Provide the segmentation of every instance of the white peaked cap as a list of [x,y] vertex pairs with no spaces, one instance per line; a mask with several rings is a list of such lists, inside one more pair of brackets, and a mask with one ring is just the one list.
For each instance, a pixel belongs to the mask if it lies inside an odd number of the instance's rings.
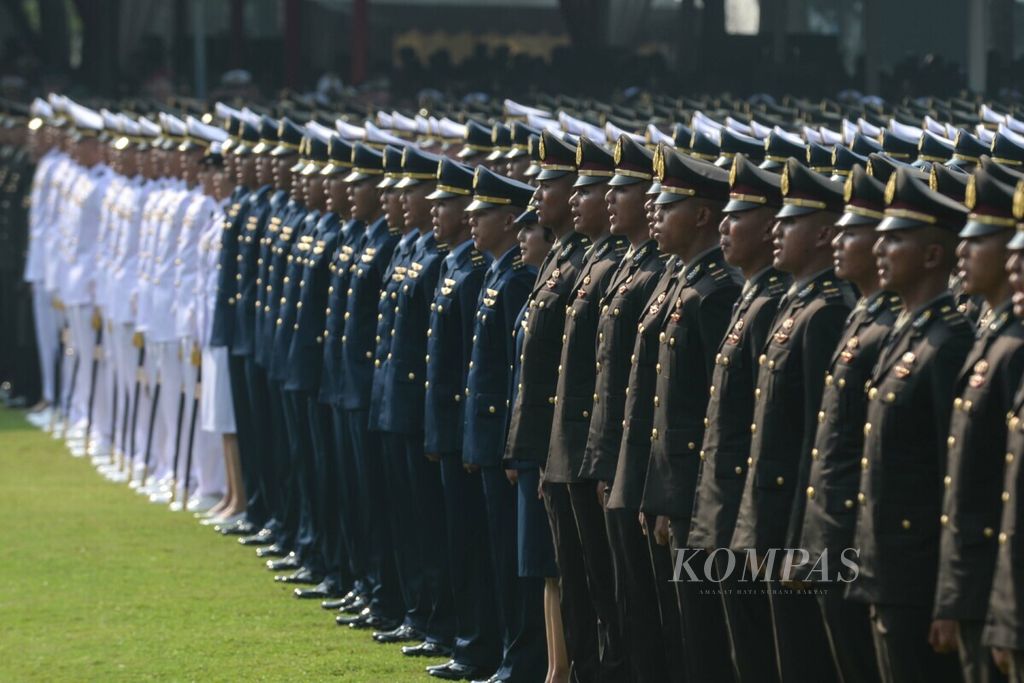
[[844,143],[844,138],[842,133],[823,126],[818,129],[821,139],[821,144],[828,146],[832,146]]
[[725,120],[725,127],[747,136],[754,137],[754,132],[752,126],[743,123],[728,115]]
[[588,137],[592,141],[602,144],[607,140],[605,131],[598,127],[576,118],[561,110],[557,116],[563,130],[574,135],[579,135]]
[[804,136],[808,142],[825,145],[824,139],[820,131],[808,126],[803,126],[803,132]]
[[665,143],[669,145],[674,145],[674,141],[673,137],[659,130],[653,123],[649,123],[647,127],[647,133],[651,142],[656,145],[661,143]]
[[417,119],[408,117],[396,111],[392,111],[391,116],[392,125],[390,127],[391,129],[405,132],[415,133],[419,131]]
[[464,139],[466,134],[466,125],[455,122],[446,117],[438,120],[438,130],[441,137],[448,139]]
[[205,124],[199,119],[190,115],[186,120],[187,131],[189,136],[198,139],[204,140],[208,142],[218,142],[227,139],[228,135],[226,130]]
[[1006,115],[995,111],[985,103],[979,106],[979,115],[982,121],[989,123],[1000,123],[1005,121]]
[[366,121],[365,126],[366,135],[364,139],[368,142],[390,144],[396,144],[400,146],[405,146],[407,141],[390,134],[374,125],[371,121]]
[[546,116],[532,113],[527,115],[527,121],[528,125],[538,130],[547,130],[553,132],[561,130],[561,126],[559,122]]
[[862,118],[858,118],[857,123],[860,132],[869,137],[877,139],[880,135],[882,129],[874,125]]
[[305,125],[306,132],[324,140],[329,140],[335,133],[335,131],[328,127],[314,120],[310,120]]
[[104,125],[104,121],[102,115],[98,112],[70,100],[67,100],[67,106],[68,112],[76,128],[98,131],[103,129]]
[[386,112],[382,111],[378,111],[376,114],[376,119],[377,125],[383,128],[388,129],[393,128],[392,115]]
[[617,140],[624,135],[636,142],[644,145],[646,141],[643,136],[629,132],[617,126],[608,120],[605,125],[605,139],[610,140]]
[[889,125],[889,131],[902,140],[916,144],[919,142],[923,132],[921,128],[901,123],[891,118]]
[[851,145],[856,136],[860,131],[857,125],[844,118],[842,121],[842,136],[844,144]]
[[41,98],[36,97],[32,102],[30,106],[30,112],[33,116],[37,116],[43,118],[50,118],[53,114],[53,108],[49,103]]
[[762,140],[767,138],[771,131],[771,128],[759,123],[755,120],[752,120],[750,125],[751,131],[750,136]]
[[542,109],[521,104],[507,98],[503,102],[505,111],[508,116],[514,116],[527,117],[531,115],[541,116],[546,118],[550,118],[550,113]]
[[367,133],[362,127],[351,124],[341,119],[337,119],[335,122],[335,127],[339,135],[346,140],[356,140],[363,139]]

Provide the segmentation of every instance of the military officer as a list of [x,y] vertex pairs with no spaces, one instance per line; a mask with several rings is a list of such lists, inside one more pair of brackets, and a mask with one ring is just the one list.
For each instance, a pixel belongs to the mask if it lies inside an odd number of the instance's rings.
[[959,679],[955,658],[935,652],[928,643],[938,561],[942,481],[945,471],[949,422],[956,376],[974,340],[970,324],[956,309],[947,283],[955,261],[955,236],[966,220],[964,207],[929,188],[904,168],[891,175],[886,188],[886,216],[877,229],[882,234],[875,247],[881,286],[902,296],[905,310],[896,321],[867,384],[869,404],[864,429],[865,438],[854,548],[860,548],[858,574],[848,587],[848,598],[871,604],[873,633],[882,681]]
[[[631,374],[630,399],[650,404],[650,462],[643,480],[638,467],[633,487],[644,481],[643,487],[630,493],[636,509],[642,509],[648,520],[658,519],[653,525],[655,540],[663,546],[669,539],[673,557],[663,552],[650,558],[664,566],[656,575],[671,574],[673,558],[686,547],[699,463],[698,452],[702,441],[713,356],[724,333],[743,282],[739,272],[725,264],[717,232],[729,194],[728,174],[709,164],[684,156],[664,146],[654,235],[662,252],[673,254],[683,265],[677,281],[663,298],[652,299],[642,323],[634,353],[637,359],[634,374],[655,355],[654,376],[649,387],[635,386]],[[676,618],[682,620],[688,680],[728,680],[732,674],[725,623],[715,591],[707,591],[707,582],[685,581],[676,585],[679,603]],[[646,412],[634,408],[620,460],[610,508],[620,486],[627,444],[641,442],[641,433],[630,439],[632,430],[647,420],[637,419]],[[660,325],[656,325],[655,308],[664,308]],[[702,554],[694,564],[703,565]]]
[[593,484],[579,478],[579,469],[586,443],[594,397],[597,328],[601,303],[612,277],[630,242],[625,234],[612,234],[605,198],[609,182],[615,174],[615,160],[607,149],[585,137],[579,138],[576,157],[577,176],[570,199],[574,230],[588,237],[591,243],[568,302],[554,401],[550,442],[541,482],[559,572],[561,610],[565,628],[567,653],[575,676],[584,681],[624,675],[624,657],[619,612],[607,597],[614,592],[610,552],[607,541],[600,542],[604,525],[597,527],[586,554],[573,507],[572,488],[582,489],[575,498],[586,506],[591,518],[600,521],[600,503],[594,494]]
[[529,205],[535,189],[478,166],[475,173],[473,201],[466,208],[475,248],[491,256],[492,263],[484,277],[473,329],[474,338],[467,375],[462,460],[471,473],[477,473],[483,489],[502,643],[502,658],[497,670],[487,681],[534,680],[546,672],[543,633],[543,581],[536,577],[518,577],[515,555],[516,529],[514,497],[501,466],[509,408],[508,390],[513,362],[512,331],[515,319],[528,297],[537,272],[522,262],[514,219]]
[[474,172],[470,168],[447,158],[438,163],[436,189],[426,197],[433,203],[431,214],[436,239],[450,248],[439,273],[438,286],[434,294],[428,331],[424,428],[425,452],[428,459],[440,461],[446,516],[449,564],[455,610],[456,630],[451,660],[426,669],[431,676],[449,680],[488,676],[497,669],[502,657],[501,639],[495,614],[497,598],[490,555],[485,505],[481,483],[462,466],[464,402],[478,300],[491,259],[475,247],[465,209],[472,200]]
[[[1024,389],[1019,389],[1006,415],[1007,435],[1004,482],[1000,496],[1002,514],[998,539],[998,551],[983,640],[984,644],[992,647],[992,653],[997,665],[1012,683],[1024,682],[1024,630],[1021,618],[1023,612],[1021,582],[1024,571],[1021,566],[1020,539],[1019,529],[1022,525],[1022,474],[1021,463],[1024,457]],[[1024,200],[1024,185],[1018,182],[1013,199],[1013,214],[1017,224],[1017,232],[1007,245],[1011,255],[1006,265],[1012,290],[1013,313],[1019,320],[1024,313],[1024,259],[1020,258],[1024,245]]]
[[[569,200],[576,180],[576,152],[578,148],[544,130],[539,147],[541,171],[535,179],[539,186],[535,195],[537,227],[523,226],[521,241],[534,231],[549,232],[554,242],[537,265],[539,272],[528,299],[520,327],[516,328],[519,363],[505,454],[505,467],[514,473],[522,505],[536,500],[541,466],[548,455],[562,335],[565,324],[567,303],[572,293],[590,241],[586,235],[574,230]],[[521,555],[552,553],[550,534],[538,537],[522,526],[531,516],[527,513],[519,515]],[[558,606],[557,582],[545,581],[546,621],[550,624],[553,618],[552,609]],[[519,130],[517,121],[513,126],[514,132]]]
[[1013,187],[1000,182],[978,167],[968,182],[966,204],[970,212],[957,252],[965,294],[984,297],[987,313],[979,322],[978,337],[956,380],[947,457],[938,575],[932,636],[937,648],[947,652],[957,648],[965,681],[990,681],[1002,678],[981,640],[996,557],[1006,448],[1006,417],[1019,387],[1024,363],[1024,328],[1014,314],[1005,263],[1007,259],[1006,245],[1015,232],[1012,214]]
[[817,423],[803,524],[797,547],[804,548],[817,562],[813,572],[805,573],[802,578],[820,583],[817,598],[827,632],[832,659],[843,680],[878,681],[878,676],[867,608],[844,598],[845,585],[839,581],[846,549],[852,547],[856,512],[856,496],[863,445],[863,425],[868,401],[862,387],[879,355],[882,344],[901,308],[899,297],[880,288],[872,249],[876,239],[875,230],[884,213],[884,185],[867,173],[862,165],[854,164],[844,186],[844,212],[836,224],[839,230],[833,242],[833,263],[837,276],[855,285],[861,297],[849,316],[825,375],[821,407],[826,419]]
[[[659,629],[650,627],[656,600],[653,576],[639,574],[639,581],[632,586],[625,582],[629,550],[621,536],[626,523],[635,531],[635,515],[617,510],[602,511],[608,500],[626,424],[625,413],[626,392],[632,363],[627,353],[632,351],[640,319],[665,267],[665,261],[650,234],[644,208],[646,190],[653,176],[653,153],[625,134],[617,141],[615,151],[616,169],[606,196],[612,233],[628,237],[631,247],[618,266],[602,299],[597,328],[594,397],[586,447],[578,473],[583,480],[594,482],[593,487],[570,488],[570,493],[586,556],[593,552],[600,559],[601,549],[590,550],[594,546],[608,542],[616,580],[613,591],[600,600],[614,600],[615,604],[602,606],[601,612],[618,610],[618,627],[622,636],[632,636],[622,642],[624,662],[631,668],[632,674],[656,675],[665,668]],[[644,557],[641,566],[650,569]],[[592,581],[592,590],[602,590]],[[611,622],[612,617],[598,616]]]
[[[725,334],[716,352],[710,390],[696,499],[688,546],[711,551],[728,545],[732,539],[747,474],[758,360],[769,333],[769,328],[789,281],[789,276],[773,267],[772,230],[777,210],[782,206],[780,175],[759,169],[741,153],[734,158],[735,173],[730,172],[730,200],[723,210],[726,215],[718,230],[726,263],[741,270],[746,280]],[[743,584],[726,571],[727,563],[719,552],[715,565],[722,583],[722,599],[736,679],[744,681],[777,681],[773,643],[764,636],[772,627],[764,584]],[[738,588],[750,588],[739,595]]]
[[[802,491],[810,469],[810,454],[817,422],[822,419],[819,407],[825,369],[855,298],[851,288],[835,276],[830,252],[835,223],[842,208],[842,186],[790,158],[782,175],[783,203],[774,232],[774,266],[792,276],[793,282],[772,324],[769,337],[760,355],[752,432],[750,466],[731,547],[768,554],[772,549],[795,547],[789,542],[799,530],[803,514]],[[813,594],[777,590],[771,568],[760,580],[768,580],[780,679],[797,680],[799,670],[806,672],[805,680],[832,680],[837,675],[827,654],[827,644],[819,627],[820,642],[809,644],[804,625],[821,621]]]

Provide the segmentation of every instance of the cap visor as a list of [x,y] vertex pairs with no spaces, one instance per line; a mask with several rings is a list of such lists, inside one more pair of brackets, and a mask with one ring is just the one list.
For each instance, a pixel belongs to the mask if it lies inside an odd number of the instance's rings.
[[268,144],[261,142],[256,145],[252,148],[253,153],[258,154],[263,154],[272,148]]
[[464,147],[455,155],[460,159],[465,159],[485,154],[485,152],[479,150],[475,150],[468,147]]
[[782,208],[777,212],[776,217],[779,218],[801,216],[813,213],[821,210],[816,208],[799,206],[791,204],[783,204]]
[[252,148],[244,144],[239,144],[231,148],[231,153],[240,156],[247,155],[252,152]]
[[466,212],[472,212],[484,210],[500,206],[500,205],[484,201],[475,198],[465,209]]
[[853,213],[847,212],[842,214],[836,223],[836,227],[852,227],[873,226],[877,224],[880,219]]
[[781,162],[766,159],[759,164],[758,168],[772,172],[781,172],[781,170],[785,165]]
[[930,224],[924,222],[902,217],[888,216],[879,223],[876,229],[879,232],[886,232],[898,230],[925,227]]
[[301,161],[290,167],[289,171],[294,174],[295,173],[299,173],[306,167],[306,162]]
[[456,193],[448,192],[440,189],[436,189],[425,197],[428,200],[433,201],[463,196]]
[[539,166],[534,163],[531,163],[524,172],[524,177],[531,178],[535,178],[539,174],[541,170]]
[[391,177],[385,177],[376,185],[377,189],[390,189],[394,187],[398,182],[395,178]]
[[1019,227],[1015,234],[1007,244],[1007,248],[1011,250],[1024,250],[1024,231]]
[[397,189],[403,189],[416,186],[422,183],[427,181],[420,179],[408,177],[403,177],[396,182],[394,186]]
[[958,238],[964,238],[981,237],[997,233],[1006,230],[1013,228],[1000,226],[969,220],[964,227],[958,234]]
[[654,205],[662,205],[674,203],[691,198],[690,196],[669,192],[660,192],[654,201]]
[[581,187],[595,185],[608,182],[611,178],[608,176],[600,176],[579,174],[572,187]]
[[351,171],[343,180],[348,183],[353,183],[360,182],[367,179],[371,178],[373,176],[356,171]]
[[297,150],[292,148],[279,145],[279,146],[273,148],[268,154],[273,157],[278,157],[287,156],[291,154],[298,154]]
[[608,182],[609,185],[614,186],[623,186],[636,184],[644,182],[652,182],[648,179],[640,178],[618,174],[615,174]]
[[495,161],[500,160],[505,158],[506,150],[496,149],[486,156],[486,161]]
[[547,180],[554,180],[566,176],[570,172],[561,170],[545,169],[542,168],[536,178],[538,181]]
[[662,191],[660,182],[656,180],[651,182],[649,187],[644,194],[648,195],[659,195]]
[[507,160],[512,160],[523,156],[527,154],[525,150],[514,148],[505,153],[504,158]]
[[300,172],[301,175],[306,176],[314,175],[318,174],[322,167],[317,163],[308,163]]
[[767,203],[761,204],[763,203],[750,202],[734,199],[730,199],[723,208],[723,213],[736,213],[751,210],[758,208],[769,206]]

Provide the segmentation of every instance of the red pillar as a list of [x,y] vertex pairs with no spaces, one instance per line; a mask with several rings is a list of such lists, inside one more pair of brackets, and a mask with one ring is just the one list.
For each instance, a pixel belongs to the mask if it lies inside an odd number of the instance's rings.
[[298,84],[301,44],[300,39],[300,0],[284,0],[284,42],[285,86],[293,88]]
[[350,80],[353,85],[357,85],[365,81],[367,68],[369,37],[369,23],[368,12],[369,0],[353,0],[352,11],[352,32],[350,44],[352,51]]

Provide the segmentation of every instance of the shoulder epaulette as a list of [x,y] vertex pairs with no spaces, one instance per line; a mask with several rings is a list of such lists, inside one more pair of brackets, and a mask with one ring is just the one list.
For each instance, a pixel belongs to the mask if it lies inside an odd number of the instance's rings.
[[1015,319],[1008,310],[1004,310],[1001,314],[988,324],[988,330],[992,332],[999,332],[1008,325],[1011,321]]

